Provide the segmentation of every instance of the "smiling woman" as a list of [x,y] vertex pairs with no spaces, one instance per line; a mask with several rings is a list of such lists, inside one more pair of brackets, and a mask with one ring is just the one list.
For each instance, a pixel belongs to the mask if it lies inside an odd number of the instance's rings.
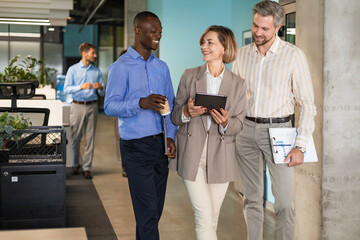
[[[221,26],[211,26],[200,36],[200,47],[205,64],[199,67],[185,70],[180,81],[172,115],[172,120],[179,128],[176,136],[177,144],[177,158],[170,161],[169,167],[176,170],[183,179],[195,214],[196,234],[198,240],[217,240],[217,226],[221,206],[230,182],[236,180],[240,174],[235,155],[235,144],[232,138],[242,129],[245,112],[245,91],[244,80],[230,71],[224,64],[232,62],[236,58],[237,46],[233,32],[228,28]],[[202,106],[194,106],[194,99],[197,93],[202,93],[227,96],[227,101],[224,109],[220,107],[220,111],[213,109],[209,110]],[[210,115],[204,115],[207,111]]]

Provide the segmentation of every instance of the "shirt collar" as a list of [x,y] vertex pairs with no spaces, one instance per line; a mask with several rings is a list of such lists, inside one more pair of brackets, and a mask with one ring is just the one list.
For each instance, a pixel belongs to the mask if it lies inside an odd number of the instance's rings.
[[[211,73],[209,71],[208,64],[206,64],[206,69],[205,74],[209,73],[207,74],[209,74],[213,77],[215,78],[213,75],[211,75]],[[220,78],[222,80],[223,79],[223,75],[225,70],[225,66],[224,66],[223,70],[219,76],[217,77],[216,78]]]
[[[281,40],[277,34],[275,40],[267,52],[271,52],[275,54],[277,53],[281,42]],[[252,46],[253,52],[259,52],[255,43],[253,41]]]
[[[79,62],[81,68],[87,68],[82,61],[81,59]],[[92,66],[92,63],[90,63],[88,67],[89,68],[93,67]]]
[[270,51],[275,54],[278,52],[279,47],[281,40],[276,34],[276,36],[275,40],[268,51]]
[[[140,58],[143,59],[145,59],[131,46],[130,45],[127,51],[128,54],[134,59]],[[148,60],[148,61],[152,60],[155,56],[152,50],[151,53],[151,54]]]

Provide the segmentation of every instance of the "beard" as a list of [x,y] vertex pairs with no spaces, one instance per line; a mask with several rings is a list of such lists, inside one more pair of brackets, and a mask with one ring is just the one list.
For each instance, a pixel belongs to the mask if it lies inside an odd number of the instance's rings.
[[269,43],[269,39],[263,38],[265,39],[260,40],[256,40],[256,39],[253,35],[253,40],[256,45],[256,46],[260,46],[265,45],[268,41]]
[[258,46],[262,46],[266,44],[267,43],[273,39],[271,38],[267,38],[263,36],[260,36],[263,38],[260,40],[256,40],[256,36],[253,34],[252,35],[253,40],[257,47]]

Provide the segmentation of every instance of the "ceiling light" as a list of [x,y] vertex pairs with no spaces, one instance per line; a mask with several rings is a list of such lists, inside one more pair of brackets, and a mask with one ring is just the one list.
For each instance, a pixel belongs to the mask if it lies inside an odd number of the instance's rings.
[[9,32],[0,32],[0,36],[3,37],[23,37],[36,38],[40,38],[40,33],[16,33],[12,32],[8,33]]
[[14,24],[31,25],[50,25],[50,20],[48,19],[32,19],[14,18],[0,18],[0,24]]
[[44,23],[48,23],[50,22],[49,19],[29,19],[13,18],[0,18],[0,21],[9,21],[24,22],[35,22]]
[[18,22],[4,21],[0,21],[0,24],[13,24],[28,25],[43,25],[48,26],[51,24],[49,23],[30,22]]
[[47,29],[49,30],[47,31],[52,31],[50,32],[55,31],[55,28],[51,27]]

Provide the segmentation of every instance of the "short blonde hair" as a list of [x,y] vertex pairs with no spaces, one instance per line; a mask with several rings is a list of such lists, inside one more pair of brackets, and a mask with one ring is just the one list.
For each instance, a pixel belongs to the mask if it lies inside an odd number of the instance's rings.
[[208,32],[212,31],[217,33],[218,35],[218,39],[224,48],[224,52],[223,61],[225,63],[230,63],[234,61],[236,57],[237,53],[237,49],[238,49],[235,37],[233,33],[229,28],[222,26],[213,25],[209,27],[208,27],[201,36],[200,39],[200,45],[202,45],[202,42],[204,37]]

